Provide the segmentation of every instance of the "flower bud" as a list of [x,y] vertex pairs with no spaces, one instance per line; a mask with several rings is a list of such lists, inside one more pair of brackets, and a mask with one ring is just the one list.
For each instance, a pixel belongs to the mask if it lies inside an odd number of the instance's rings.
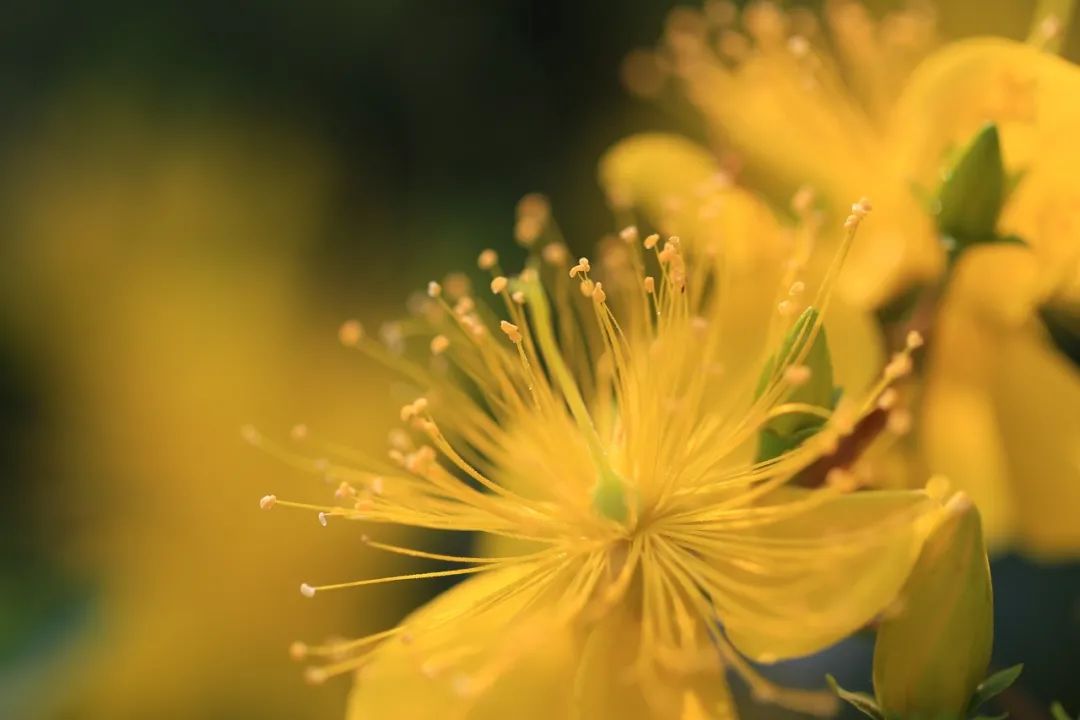
[[946,504],[945,515],[927,539],[916,564],[903,589],[897,608],[880,623],[875,648],[873,674],[878,703],[886,717],[962,718],[975,691],[988,669],[993,637],[993,606],[991,581],[978,512],[967,496],[959,492]]
[[941,233],[954,241],[958,252],[968,245],[993,239],[999,215],[1005,199],[1006,181],[998,130],[995,124],[988,124],[981,129],[947,172],[938,196],[938,226]]

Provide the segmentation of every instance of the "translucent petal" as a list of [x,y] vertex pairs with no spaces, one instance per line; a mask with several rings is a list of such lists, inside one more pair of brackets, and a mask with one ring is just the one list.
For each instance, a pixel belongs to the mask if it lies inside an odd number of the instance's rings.
[[[775,553],[785,548],[797,548],[781,562],[774,554],[759,564],[754,550],[717,548],[717,553],[707,559],[729,577],[738,579],[742,588],[732,588],[731,595],[740,594],[747,600],[736,607],[720,594],[715,599],[721,611],[721,619],[733,644],[748,657],[765,663],[805,655],[821,650],[863,627],[894,600],[919,552],[921,542],[938,505],[924,493],[883,491],[836,496],[795,515],[764,526],[756,536],[762,550]],[[812,491],[789,489],[773,498],[777,505],[807,499]]]

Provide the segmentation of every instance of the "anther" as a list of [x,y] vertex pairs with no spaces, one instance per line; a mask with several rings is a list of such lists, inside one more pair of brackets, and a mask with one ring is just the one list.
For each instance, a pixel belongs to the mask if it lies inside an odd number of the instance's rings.
[[539,238],[543,228],[543,222],[541,218],[534,216],[525,216],[520,218],[515,222],[514,233],[515,240],[521,245],[525,247],[531,247]]
[[242,439],[250,444],[255,445],[261,442],[262,438],[261,433],[252,425],[248,424],[240,427],[240,432]]
[[620,231],[619,235],[622,240],[628,243],[636,243],[639,238],[638,230],[636,226],[629,226]]
[[906,340],[906,346],[908,350],[913,350],[921,347],[924,343],[924,338],[917,330],[912,330],[907,333]]
[[779,302],[777,308],[778,311],[781,316],[786,317],[790,316],[794,313],[795,305],[791,300],[786,299]]
[[785,381],[792,385],[797,387],[803,385],[810,380],[812,373],[812,369],[805,365],[792,365],[785,368],[783,375]]
[[593,290],[592,295],[593,300],[599,304],[603,304],[606,299],[606,293],[603,289],[601,283],[597,282]]
[[269,494],[264,496],[260,499],[259,504],[260,509],[264,510],[268,510],[274,507],[277,501],[277,495]]
[[496,295],[502,293],[508,287],[508,279],[504,276],[497,276],[491,281],[490,286],[491,292]]
[[879,397],[877,403],[878,408],[885,411],[891,410],[896,405],[899,396],[896,390],[890,387],[883,391]]
[[802,281],[796,281],[789,287],[789,296],[796,297],[802,294],[805,290],[805,283]]
[[840,492],[851,492],[857,488],[857,479],[851,472],[841,468],[833,468],[826,474],[826,485],[830,488],[834,489]]
[[439,283],[434,281],[430,281],[427,286],[427,295],[431,298],[439,298],[442,294],[442,287]]
[[321,526],[326,527],[328,526],[328,518],[327,513],[323,512],[318,512],[318,520]]
[[925,491],[931,498],[940,502],[943,501],[946,495],[951,490],[951,483],[944,475],[935,475],[930,477],[925,486]]
[[504,320],[500,322],[500,328],[503,333],[507,335],[511,342],[515,343],[519,343],[523,340],[519,326]]
[[307,683],[314,685],[320,685],[324,683],[327,678],[327,674],[323,669],[312,667],[304,670],[304,677]]
[[889,413],[886,425],[888,430],[892,433],[899,436],[905,435],[910,431],[912,423],[911,413],[904,409],[895,409]]
[[339,342],[344,346],[349,347],[354,347],[359,344],[363,336],[363,329],[361,324],[355,320],[346,320],[340,327],[338,333]]
[[552,243],[544,247],[541,253],[544,261],[553,266],[564,266],[568,259],[568,252],[564,244],[558,243]]
[[304,642],[296,641],[291,643],[289,649],[289,656],[296,661],[300,661],[307,657],[308,651],[308,647]]
[[430,349],[433,355],[439,355],[446,351],[450,344],[450,340],[444,335],[435,335],[430,342]]
[[912,362],[910,356],[904,353],[898,353],[889,361],[884,370],[885,377],[890,381],[898,379],[908,374],[912,368]]
[[810,47],[810,43],[805,37],[798,35],[792,35],[788,41],[788,49],[795,57],[800,58],[804,57],[809,53]]
[[498,255],[494,250],[489,248],[484,250],[479,254],[477,262],[478,266],[481,270],[490,270],[498,263]]
[[812,187],[808,186],[801,186],[795,193],[792,198],[791,203],[792,210],[799,216],[804,216],[808,214],[812,208],[816,198],[816,194]]
[[643,283],[646,293],[651,294],[655,293],[655,279],[651,276],[646,276]]
[[526,297],[523,291],[518,290],[511,294],[511,298],[515,303],[520,305],[524,305],[526,301]]
[[300,591],[303,596],[309,598],[313,598],[316,593],[316,588],[306,583],[302,583],[300,586]]
[[973,503],[970,497],[962,491],[958,491],[946,502],[945,507],[946,511],[953,514],[962,514],[972,507]]
[[308,435],[308,427],[304,424],[298,424],[291,427],[290,436],[293,440],[304,440]]
[[645,248],[646,249],[650,250],[656,247],[658,243],[660,238],[659,234],[654,233],[646,237],[643,243]]

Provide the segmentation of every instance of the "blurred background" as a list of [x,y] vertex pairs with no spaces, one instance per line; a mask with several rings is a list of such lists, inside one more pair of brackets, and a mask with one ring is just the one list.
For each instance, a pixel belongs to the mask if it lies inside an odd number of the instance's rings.
[[[613,226],[595,179],[596,159],[615,140],[642,129],[668,129],[703,136],[687,111],[635,101],[619,84],[619,62],[631,48],[652,44],[673,1],[651,0],[622,7],[597,0],[390,0],[375,2],[263,0],[255,3],[13,0],[0,21],[0,628],[0,718],[342,718],[347,680],[310,689],[286,654],[290,641],[370,632],[397,620],[436,587],[417,584],[303,600],[298,582],[365,577],[384,571],[345,524],[321,528],[308,514],[259,513],[256,500],[266,492],[314,500],[325,487],[240,441],[245,422],[281,439],[297,421],[333,440],[378,450],[399,404],[392,381],[336,343],[338,323],[354,315],[371,327],[402,312],[406,295],[447,270],[473,268],[476,252],[489,245],[513,256],[514,202],[527,191],[544,191],[573,247],[585,249]],[[1041,718],[1050,698],[1080,704],[1080,571],[1076,566],[1036,567],[1016,557],[994,563],[998,592],[998,665],[1027,661],[1015,716]],[[870,640],[856,638],[817,663],[779,668],[779,673],[818,685],[825,666],[850,687],[869,687]],[[1009,18],[1017,3],[1001,1],[1002,14],[969,12],[963,28],[1024,34]]]

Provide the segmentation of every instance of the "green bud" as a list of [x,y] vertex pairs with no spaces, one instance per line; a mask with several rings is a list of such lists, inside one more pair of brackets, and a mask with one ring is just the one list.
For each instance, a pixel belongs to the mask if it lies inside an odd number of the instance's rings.
[[947,173],[938,195],[938,227],[941,234],[955,243],[954,252],[958,253],[971,244],[993,240],[997,223],[1005,197],[1007,182],[997,126],[991,123],[984,126],[960,155],[958,160]]
[[[818,320],[820,313],[814,307],[807,307],[796,321],[786,336],[780,348],[765,364],[757,386],[756,397],[760,396],[779,373],[795,364],[803,365],[810,371],[809,380],[792,390],[784,401],[828,408],[834,407],[838,394],[833,385],[833,370],[824,326],[810,339],[809,331]],[[819,416],[802,413],[792,413],[775,418],[763,427],[759,435],[758,460],[767,460],[793,449],[819,430],[824,422]],[[798,359],[805,351],[805,357]]]
[[881,709],[887,717],[961,719],[987,670],[992,646],[993,628],[993,605],[990,575],[978,512],[967,496],[959,493],[946,504],[946,515],[928,538],[902,592],[897,609],[880,623],[875,647],[873,671],[875,692]]

